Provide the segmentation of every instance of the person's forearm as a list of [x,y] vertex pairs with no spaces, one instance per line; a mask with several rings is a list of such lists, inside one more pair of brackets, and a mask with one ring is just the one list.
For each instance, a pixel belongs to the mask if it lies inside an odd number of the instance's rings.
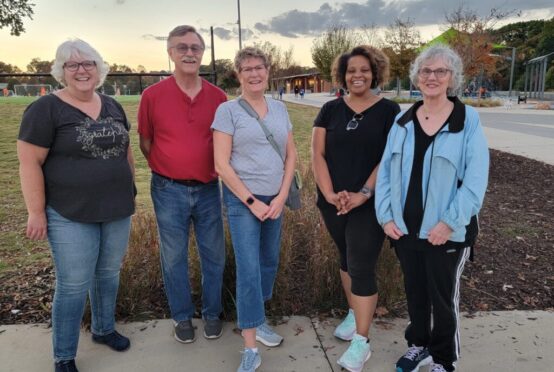
[[325,159],[322,155],[318,154],[313,154],[312,159],[312,165],[314,176],[315,181],[320,190],[325,197],[330,194],[335,192],[332,183],[329,171]]
[[296,149],[293,141],[291,137],[287,146],[287,150],[285,162],[284,167],[284,175],[279,194],[282,195],[287,196],[290,189],[290,186],[294,177],[297,155]]
[[130,167],[130,169],[134,180],[135,176],[135,165],[134,158],[131,147],[129,144],[127,155],[127,159]]
[[252,195],[250,191],[244,184],[229,163],[225,164],[218,164],[216,161],[216,171],[219,175],[224,184],[230,189],[232,193],[244,203],[248,197]]
[[151,148],[151,139],[146,139],[142,137],[140,137],[140,145],[139,143],[140,149],[141,151],[146,160],[148,160]]
[[41,165],[39,163],[31,162],[20,162],[20,181],[24,199],[29,215],[39,215],[45,213],[45,196],[44,177]]

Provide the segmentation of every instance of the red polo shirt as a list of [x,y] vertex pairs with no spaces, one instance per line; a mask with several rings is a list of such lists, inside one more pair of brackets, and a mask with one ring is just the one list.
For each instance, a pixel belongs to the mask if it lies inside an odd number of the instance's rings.
[[210,129],[217,107],[227,100],[225,93],[220,89],[202,78],[202,88],[193,100],[179,88],[174,77],[172,76],[149,87],[143,92],[140,102],[138,116],[138,132],[141,137],[152,140],[148,162],[150,167],[154,172],[173,179],[192,180],[207,182],[214,180],[217,176],[214,167],[213,142],[212,132]]

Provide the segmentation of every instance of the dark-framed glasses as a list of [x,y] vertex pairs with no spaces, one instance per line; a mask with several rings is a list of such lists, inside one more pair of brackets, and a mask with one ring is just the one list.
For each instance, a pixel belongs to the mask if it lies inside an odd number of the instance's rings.
[[266,68],[265,64],[261,64],[253,67],[241,67],[240,72],[242,72],[248,74],[252,74],[253,72],[260,73],[266,70]]
[[182,43],[173,46],[169,48],[174,48],[178,53],[183,55],[187,53],[188,53],[189,49],[194,55],[198,55],[200,54],[204,51],[204,47],[200,45],[196,44],[189,45]]
[[363,114],[359,113],[355,114],[354,114],[351,120],[347,123],[346,130],[348,131],[357,129],[359,123],[363,118],[364,117]]
[[434,74],[436,78],[442,79],[443,78],[451,71],[450,69],[442,68],[438,68],[434,70],[428,68],[424,68],[419,70],[419,75],[423,78],[429,78],[431,74]]
[[66,62],[63,64],[63,68],[71,72],[76,72],[79,68],[81,65],[85,71],[89,71],[93,70],[96,66],[96,62],[94,61],[84,61],[82,62]]

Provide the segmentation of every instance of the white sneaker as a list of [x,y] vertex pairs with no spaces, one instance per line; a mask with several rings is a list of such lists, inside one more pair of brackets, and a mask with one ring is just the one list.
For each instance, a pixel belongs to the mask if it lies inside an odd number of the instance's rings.
[[366,361],[370,358],[371,354],[370,343],[365,337],[355,334],[353,337],[349,347],[343,355],[339,359],[337,362],[340,366],[351,372],[361,372],[363,368]]
[[354,313],[352,309],[349,309],[348,313],[341,323],[337,326],[334,332],[334,336],[340,339],[347,341],[351,341],[353,337],[356,332],[356,327]]

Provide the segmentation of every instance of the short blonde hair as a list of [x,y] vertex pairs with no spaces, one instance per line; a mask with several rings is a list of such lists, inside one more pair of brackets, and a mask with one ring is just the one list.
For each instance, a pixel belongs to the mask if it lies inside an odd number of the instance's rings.
[[102,57],[91,45],[80,39],[71,39],[64,42],[58,46],[55,59],[51,69],[51,74],[63,87],[67,84],[64,78],[64,64],[71,59],[72,56],[77,55],[85,59],[95,61],[97,70],[99,74],[99,81],[95,88],[97,88],[103,85],[105,79],[109,71],[109,67]]
[[246,60],[250,58],[258,58],[262,60],[265,67],[268,68],[270,67],[270,58],[260,49],[256,47],[246,47],[238,51],[234,59],[234,67],[236,72],[239,73],[241,72],[241,64]]

